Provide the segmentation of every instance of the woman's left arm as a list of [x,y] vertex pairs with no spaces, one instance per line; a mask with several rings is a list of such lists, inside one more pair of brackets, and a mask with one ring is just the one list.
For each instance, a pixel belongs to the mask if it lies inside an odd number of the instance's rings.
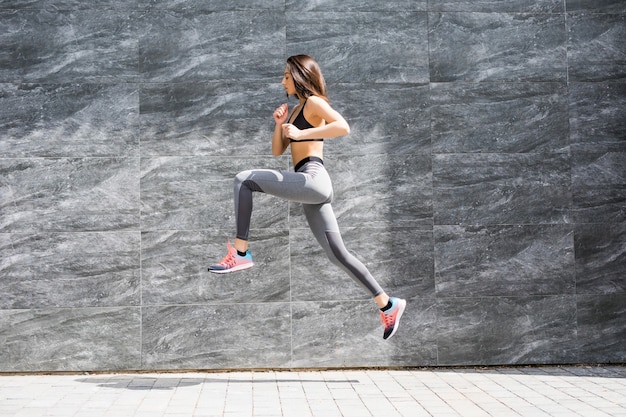
[[333,109],[328,102],[321,98],[316,96],[310,96],[307,101],[307,112],[317,118],[322,119],[326,123],[317,127],[301,130],[291,124],[283,124],[283,130],[286,136],[295,140],[316,139],[328,139],[350,134],[350,126],[340,113]]

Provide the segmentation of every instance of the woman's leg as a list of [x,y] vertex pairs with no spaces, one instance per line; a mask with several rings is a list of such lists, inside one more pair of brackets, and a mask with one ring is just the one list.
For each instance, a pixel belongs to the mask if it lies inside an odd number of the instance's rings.
[[312,205],[308,204],[303,204],[305,214],[310,227],[315,237],[324,250],[331,262],[339,267],[371,293],[377,303],[381,308],[386,306],[389,300],[388,296],[371,274],[364,264],[351,254],[346,248],[343,241],[334,212],[330,203]]
[[371,293],[380,309],[381,319],[384,325],[383,339],[387,339],[393,336],[397,331],[400,319],[406,307],[406,301],[398,298],[390,298],[382,289],[363,264],[347,251],[344,244],[330,203],[311,205],[307,204],[303,205],[306,217],[313,233],[331,261],[345,271],[356,281],[363,286]]
[[[262,169],[239,172],[235,178],[234,185],[234,200],[236,220],[236,235],[235,248],[242,252],[246,251],[253,205],[253,192],[261,192],[282,198],[287,200],[308,203],[320,203],[328,200],[332,194],[332,186],[327,175],[315,175],[320,169],[316,167],[311,167],[307,173]],[[322,171],[324,166],[320,166]]]

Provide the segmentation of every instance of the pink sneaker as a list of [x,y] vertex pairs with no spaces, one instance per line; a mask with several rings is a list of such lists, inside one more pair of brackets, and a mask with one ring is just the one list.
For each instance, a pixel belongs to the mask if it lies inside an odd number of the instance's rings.
[[380,312],[381,316],[381,320],[385,327],[384,332],[383,339],[389,339],[394,335],[398,328],[400,319],[405,309],[406,305],[406,301],[399,298],[391,297],[390,299],[392,306],[389,310]]
[[209,266],[208,271],[215,273],[226,273],[244,270],[254,266],[252,256],[249,250],[247,251],[245,256],[240,256],[232,245],[231,246],[230,239],[227,244],[228,253],[220,262]]

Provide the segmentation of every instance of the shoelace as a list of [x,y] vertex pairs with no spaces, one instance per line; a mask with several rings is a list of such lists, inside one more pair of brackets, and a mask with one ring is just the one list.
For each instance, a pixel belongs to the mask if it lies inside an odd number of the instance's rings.
[[384,327],[389,327],[393,325],[394,321],[394,315],[390,314],[386,314],[386,313],[381,311],[381,322],[386,326]]
[[222,266],[230,267],[236,264],[236,260],[235,255],[234,253],[229,253],[220,261],[219,265],[224,265]]

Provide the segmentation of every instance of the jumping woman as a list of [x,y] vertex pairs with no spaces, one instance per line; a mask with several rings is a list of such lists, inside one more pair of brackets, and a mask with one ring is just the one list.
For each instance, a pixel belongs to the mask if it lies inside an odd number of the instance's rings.
[[233,246],[228,242],[228,253],[220,262],[209,267],[209,272],[226,273],[248,269],[253,266],[252,256],[248,248],[248,239],[253,203],[253,192],[261,192],[302,204],[307,221],[315,237],[332,263],[338,266],[369,291],[379,307],[384,329],[383,339],[387,339],[395,334],[406,305],[406,300],[388,296],[363,264],[345,248],[331,203],[333,196],[332,183],[323,163],[323,150],[324,140],[346,135],[351,131],[344,117],[330,106],[326,93],[325,82],[319,66],[314,59],[306,55],[288,57],[282,83],[288,96],[295,95],[299,101],[289,116],[288,104],[283,104],[274,111],[273,117],[276,124],[272,139],[272,150],[275,157],[281,156],[290,145],[295,172],[278,170],[258,169],[240,172],[234,179],[234,197],[236,220],[236,238]]

